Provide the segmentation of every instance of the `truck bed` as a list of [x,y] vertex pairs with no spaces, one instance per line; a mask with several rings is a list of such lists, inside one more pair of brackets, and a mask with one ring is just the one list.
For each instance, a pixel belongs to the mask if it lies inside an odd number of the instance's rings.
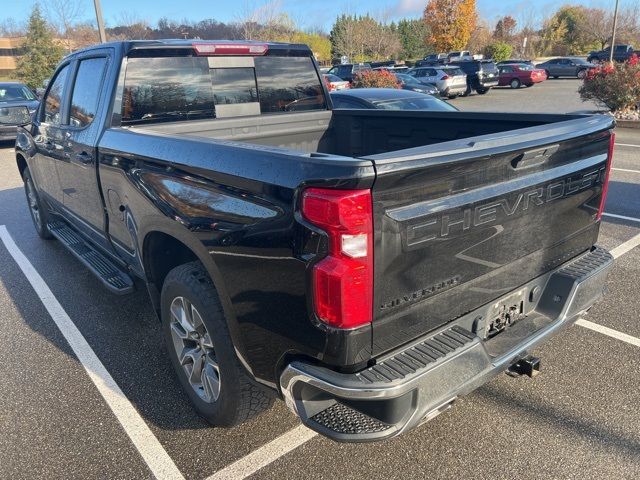
[[308,153],[321,153],[354,157],[390,152],[478,136],[515,131],[525,128],[562,122],[582,118],[578,116],[539,114],[519,114],[472,112],[405,112],[370,110],[335,110],[331,111],[289,113],[280,115],[211,119],[196,121],[148,124],[129,127],[132,131],[159,133],[174,136],[191,136],[272,146]]
[[[612,122],[607,116],[354,110],[330,111],[131,127],[135,132],[176,136],[190,136],[219,141],[269,145],[300,154],[300,158],[328,153],[327,162],[370,161],[376,173],[372,191],[374,212],[375,256],[375,275],[372,354],[382,354],[498,298],[590,249],[597,239],[599,225],[596,216],[600,202]],[[536,305],[533,297],[502,306],[509,309],[517,304],[523,316]]]

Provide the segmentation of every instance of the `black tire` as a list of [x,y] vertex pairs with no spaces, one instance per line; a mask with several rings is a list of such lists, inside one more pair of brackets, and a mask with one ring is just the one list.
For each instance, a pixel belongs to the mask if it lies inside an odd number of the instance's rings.
[[478,88],[476,91],[478,94],[483,95],[489,92],[490,88]]
[[557,79],[560,77],[558,76],[554,76],[551,78]]
[[53,237],[48,227],[48,213],[43,203],[40,198],[36,187],[34,183],[28,167],[23,171],[24,186],[30,213],[36,231],[41,238],[47,240],[53,238]]
[[[236,355],[216,289],[201,263],[196,261],[178,266],[169,272],[163,284],[161,296],[161,313],[163,334],[171,360],[180,382],[199,415],[213,425],[223,427],[233,427],[255,416],[270,406],[274,397],[268,390],[252,381]],[[205,401],[196,391],[190,382],[184,367],[180,362],[172,333],[172,315],[170,309],[173,301],[179,297],[188,300],[192,306],[196,308],[210,338],[218,368],[220,384],[218,397],[210,402]]]
[[448,99],[452,100],[458,97],[460,95],[456,94],[450,94],[446,96],[448,97]]
[[515,78],[513,78],[510,82],[510,87],[513,89],[519,89],[521,85],[521,81],[519,79]]

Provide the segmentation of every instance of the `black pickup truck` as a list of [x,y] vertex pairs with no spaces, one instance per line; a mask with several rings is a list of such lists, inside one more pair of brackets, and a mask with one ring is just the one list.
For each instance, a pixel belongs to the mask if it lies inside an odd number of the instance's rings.
[[[613,60],[619,62],[624,62],[630,59],[634,55],[639,55],[640,52],[636,51],[632,45],[622,44],[624,45],[615,45],[613,52]],[[608,47],[602,50],[590,52],[587,58],[587,62],[608,62],[611,57],[611,47]]]
[[370,441],[395,436],[438,414],[459,398],[503,371],[533,374],[537,366],[529,350],[584,314],[601,296],[613,258],[596,244],[604,205],[613,145],[613,120],[608,116],[358,110],[334,110],[309,48],[304,45],[180,40],[106,43],[68,55],[56,69],[33,122],[19,131],[16,146],[17,165],[23,178],[33,222],[41,238],[57,238],[115,294],[124,294],[144,287],[160,320],[169,354],[180,381],[199,413],[216,426],[231,426],[252,417],[279,395],[307,426],[337,441]]

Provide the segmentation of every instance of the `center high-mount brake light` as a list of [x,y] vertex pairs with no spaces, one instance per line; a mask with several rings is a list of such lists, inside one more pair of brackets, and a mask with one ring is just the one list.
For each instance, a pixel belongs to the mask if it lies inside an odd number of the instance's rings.
[[319,261],[313,268],[313,296],[315,313],[321,321],[335,328],[353,328],[368,324],[372,321],[373,303],[373,236],[372,203],[370,190],[344,190],[309,188],[302,193],[302,213],[307,220],[328,234],[328,256]]
[[609,146],[608,150],[608,154],[602,187],[601,199],[598,211],[596,216],[596,220],[600,220],[603,214],[607,196],[610,172],[612,166],[612,162],[615,142],[615,133],[611,133]]
[[194,43],[193,48],[197,55],[203,56],[214,55],[265,55],[268,50],[268,45],[264,44],[250,44],[210,43]]

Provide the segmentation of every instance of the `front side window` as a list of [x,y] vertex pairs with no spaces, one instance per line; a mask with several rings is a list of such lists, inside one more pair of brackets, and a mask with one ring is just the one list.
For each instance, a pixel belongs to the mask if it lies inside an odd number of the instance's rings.
[[60,125],[62,118],[61,119],[62,109],[62,102],[64,94],[64,89],[69,69],[69,65],[65,65],[58,73],[51,86],[44,101],[45,104],[43,121],[55,125]]
[[107,62],[105,57],[93,58],[80,61],[80,62],[73,89],[70,112],[70,125],[77,127],[85,127],[91,123],[96,114],[102,81]]

